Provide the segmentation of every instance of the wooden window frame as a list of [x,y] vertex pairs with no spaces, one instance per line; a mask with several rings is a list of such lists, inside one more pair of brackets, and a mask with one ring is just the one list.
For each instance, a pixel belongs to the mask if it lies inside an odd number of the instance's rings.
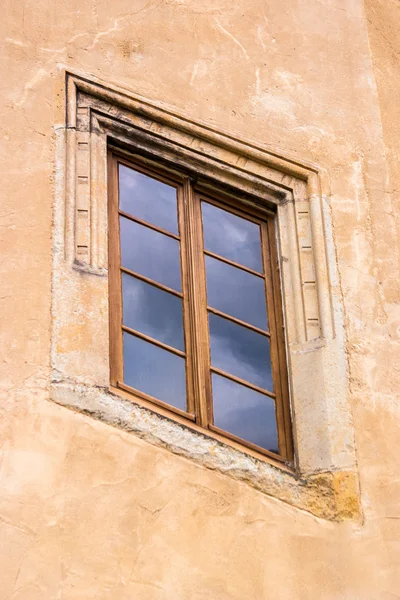
[[[179,173],[164,165],[151,163],[142,157],[128,157],[114,149],[108,151],[108,211],[110,350],[110,382],[113,390],[138,403],[201,433],[230,445],[258,458],[268,459],[289,465],[294,464],[287,367],[280,278],[276,239],[276,226],[277,216],[273,206],[264,208],[247,201],[243,202],[224,191],[199,186],[191,175]],[[224,373],[211,366],[207,305],[204,254],[211,255],[203,246],[201,199],[260,225],[262,254],[268,319],[274,393],[265,394],[274,399],[278,435],[279,455],[227,432],[213,425],[211,379],[211,372]],[[156,226],[150,227],[180,241],[182,293],[171,290],[183,300],[183,313],[185,348],[183,353],[161,343],[156,344],[186,358],[187,412],[130,387],[123,382],[123,359],[122,332],[129,330],[122,324],[122,297],[121,272],[130,272],[121,266],[120,247],[119,216],[128,216],[119,210],[119,194],[118,167],[119,163],[176,188],[177,194],[179,236],[174,235]],[[257,387],[230,375],[229,379],[243,384],[257,391]],[[239,323],[250,329],[257,329],[232,317],[231,322]],[[226,259],[227,263],[251,272],[251,270]],[[172,292],[167,287],[152,281],[153,286]],[[138,334],[142,339],[146,339],[145,334]],[[138,276],[141,280],[146,281],[146,277]],[[141,219],[133,218],[139,224]]]

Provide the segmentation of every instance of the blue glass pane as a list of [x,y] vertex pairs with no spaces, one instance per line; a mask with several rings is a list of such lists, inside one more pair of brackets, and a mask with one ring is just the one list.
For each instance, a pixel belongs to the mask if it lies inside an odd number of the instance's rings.
[[211,257],[205,255],[207,286],[207,292],[208,304],[212,307],[267,331],[268,326],[266,309],[265,286],[263,279]]
[[143,226],[120,216],[121,260],[122,266],[163,284],[178,291],[181,291],[180,250],[180,245],[178,241],[165,235]]
[[202,201],[203,232],[205,249],[259,272],[263,272],[261,249],[260,227],[256,224],[208,203]]
[[136,217],[167,230],[174,234],[178,234],[178,226],[176,192],[175,188],[123,165],[119,164],[119,195],[120,209],[125,212],[129,213]]
[[209,320],[211,355],[211,362],[213,366],[247,381],[267,390],[273,391],[270,354],[270,343],[268,338],[251,330],[210,313]]
[[212,374],[214,425],[242,439],[268,450],[278,454],[278,440],[274,400],[217,374]]
[[123,312],[123,324],[180,350],[184,351],[184,344],[182,310],[182,299],[122,272]]
[[153,397],[182,410],[186,410],[186,389],[185,360],[176,355],[142,339],[124,332],[123,336],[124,352],[124,382],[128,385]]

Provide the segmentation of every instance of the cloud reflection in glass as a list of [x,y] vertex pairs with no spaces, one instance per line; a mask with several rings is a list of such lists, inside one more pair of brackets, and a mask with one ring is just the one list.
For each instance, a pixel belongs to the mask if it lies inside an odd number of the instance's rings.
[[278,442],[274,401],[266,396],[219,375],[213,373],[212,377],[214,417],[214,425],[240,438],[270,451],[278,453]]
[[270,357],[270,343],[268,338],[262,335],[216,315],[209,313],[209,320],[211,355],[211,362],[213,366],[269,391],[273,391],[273,387]]
[[120,216],[121,256],[122,266],[181,292],[180,249],[179,241]]
[[175,188],[120,164],[119,169],[120,209],[140,219],[162,228],[178,236],[177,204]]
[[124,332],[123,336],[124,356],[124,382],[128,385],[153,397],[182,410],[186,410],[186,391],[185,360],[176,355],[142,339]]
[[122,273],[123,311],[123,322],[125,326],[143,333],[155,339],[178,349],[184,352],[184,343],[182,313],[182,299],[127,274]]
[[209,251],[261,273],[263,272],[261,250],[260,228],[257,224],[203,201],[202,206],[204,248]]
[[267,319],[265,293],[265,285],[263,279],[211,257],[205,255],[208,305],[227,314],[265,330],[268,328]]

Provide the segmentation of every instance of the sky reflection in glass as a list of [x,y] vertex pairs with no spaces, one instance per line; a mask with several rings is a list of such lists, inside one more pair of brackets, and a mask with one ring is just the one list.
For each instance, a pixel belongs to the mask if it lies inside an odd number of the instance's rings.
[[186,391],[185,360],[176,355],[142,339],[124,332],[123,336],[124,356],[124,382],[128,385],[153,397],[182,410],[186,410]]
[[180,245],[178,241],[165,235],[155,231],[120,216],[121,258],[122,266],[129,269],[176,290],[181,292],[180,249]]
[[263,273],[261,250],[260,228],[257,224],[242,218],[206,202],[202,202],[203,233],[204,237],[204,245],[205,249],[259,272]]
[[246,322],[265,330],[268,328],[267,319],[264,281],[263,279],[211,257],[205,255],[208,305],[212,307]]
[[273,386],[271,370],[269,339],[262,335],[211,313],[209,313],[209,320],[211,355],[211,362],[213,366],[247,381],[267,390],[273,391]]
[[120,210],[121,210],[159,227],[178,235],[177,205],[175,188],[123,165],[119,163]]
[[182,299],[155,287],[127,274],[122,273],[123,311],[123,321],[124,325],[141,332],[153,338],[178,349],[184,352],[184,343],[182,313]]
[[274,400],[217,374],[213,374],[212,379],[214,410],[214,425],[240,438],[270,451],[278,453],[278,442]]

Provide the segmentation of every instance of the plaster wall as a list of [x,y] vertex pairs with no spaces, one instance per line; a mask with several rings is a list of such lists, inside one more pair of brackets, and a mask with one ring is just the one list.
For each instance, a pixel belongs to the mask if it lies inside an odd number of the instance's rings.
[[[140,599],[246,600],[323,598],[329,600],[390,600],[400,595],[400,485],[397,466],[399,446],[398,368],[400,320],[398,305],[398,217],[400,73],[400,8],[394,0],[299,0],[265,3],[260,0],[199,0],[59,2],[5,1],[2,20],[1,129],[2,200],[0,208],[2,281],[0,312],[2,360],[1,379],[0,598],[17,600]],[[193,463],[117,429],[49,401],[51,323],[52,210],[58,173],[55,162],[56,78],[62,66],[108,81],[170,106],[191,117],[323,166],[329,176],[334,240],[344,306],[348,378],[347,392],[352,411],[361,494],[362,520],[331,523],[262,494],[247,485]],[[85,343],[76,320],[76,344]]]

